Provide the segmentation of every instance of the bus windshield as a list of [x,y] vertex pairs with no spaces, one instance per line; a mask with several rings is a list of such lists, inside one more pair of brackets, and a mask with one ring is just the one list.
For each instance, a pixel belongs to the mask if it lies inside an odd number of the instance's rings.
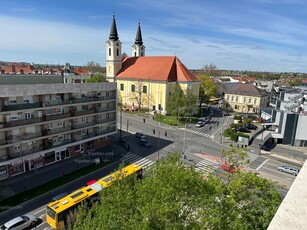
[[48,211],[46,211],[48,216],[53,219],[55,219],[55,213],[52,209],[51,210],[48,206],[46,210]]

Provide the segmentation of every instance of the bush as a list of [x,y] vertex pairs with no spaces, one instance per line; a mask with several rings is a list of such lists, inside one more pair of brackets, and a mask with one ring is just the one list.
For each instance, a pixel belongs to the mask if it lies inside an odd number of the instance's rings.
[[242,118],[241,115],[234,115],[234,120],[240,120]]
[[233,133],[232,129],[230,128],[228,128],[224,130],[224,136],[226,137],[230,137],[231,133]]

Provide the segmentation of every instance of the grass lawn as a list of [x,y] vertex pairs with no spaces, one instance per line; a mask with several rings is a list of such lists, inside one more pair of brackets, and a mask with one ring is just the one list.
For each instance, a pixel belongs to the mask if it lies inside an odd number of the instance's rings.
[[[179,117],[175,116],[168,116],[157,113],[154,116],[154,118],[155,120],[164,124],[166,124],[174,126],[184,127],[186,123],[186,118],[183,118],[179,119],[179,121],[176,119]],[[199,119],[196,117],[188,117],[188,122],[193,122]]]
[[[32,189],[8,198],[0,202],[0,206],[5,207],[11,207],[16,206],[22,203],[52,190],[65,184],[90,173],[99,169],[111,163],[112,162],[102,162],[102,163],[95,165],[97,164],[90,165],[79,170],[65,175],[49,182]],[[7,209],[0,209],[1,213]]]

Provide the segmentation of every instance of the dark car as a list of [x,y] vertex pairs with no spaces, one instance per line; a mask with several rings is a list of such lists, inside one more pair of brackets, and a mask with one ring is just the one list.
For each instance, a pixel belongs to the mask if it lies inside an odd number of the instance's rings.
[[141,132],[136,132],[135,135],[136,138],[141,139],[145,139],[146,138],[145,134],[144,134]]
[[247,133],[248,133],[252,132],[247,128],[243,126],[236,128],[236,131]]
[[257,126],[253,124],[248,123],[244,126],[248,129],[252,130],[256,130],[259,128]]
[[151,147],[151,143],[150,143],[145,139],[140,139],[139,142],[139,144],[147,148]]

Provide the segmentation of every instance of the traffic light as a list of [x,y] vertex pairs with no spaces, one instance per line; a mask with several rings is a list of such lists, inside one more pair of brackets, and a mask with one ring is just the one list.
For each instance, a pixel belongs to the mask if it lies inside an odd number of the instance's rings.
[[165,137],[167,137],[167,132],[165,132]]
[[155,134],[155,129],[153,129],[153,134]]

